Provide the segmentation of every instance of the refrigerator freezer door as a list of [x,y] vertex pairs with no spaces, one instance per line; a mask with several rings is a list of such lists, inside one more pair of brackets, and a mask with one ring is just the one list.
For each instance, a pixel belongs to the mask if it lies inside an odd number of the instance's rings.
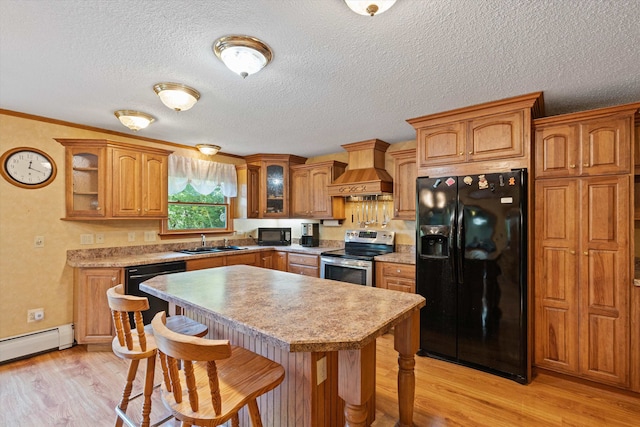
[[456,280],[454,272],[454,246],[457,190],[455,177],[448,178],[419,178],[417,182],[417,202],[418,207],[416,248],[417,258],[417,278],[416,291],[426,298],[426,305],[421,311],[421,345],[420,354],[429,354],[447,358],[456,358]]
[[480,366],[507,374],[515,379],[526,376],[526,318],[523,310],[526,305],[526,260],[524,247],[526,226],[523,222],[526,197],[524,189],[524,171],[474,176],[472,185],[461,183],[458,189],[461,251],[458,264],[462,280],[458,286],[458,358],[460,362]]

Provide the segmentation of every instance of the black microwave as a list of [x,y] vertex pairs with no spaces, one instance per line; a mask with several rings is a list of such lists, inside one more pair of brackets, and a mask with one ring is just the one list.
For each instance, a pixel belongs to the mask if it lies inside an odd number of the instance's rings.
[[291,228],[258,228],[258,245],[265,246],[287,246],[291,245]]

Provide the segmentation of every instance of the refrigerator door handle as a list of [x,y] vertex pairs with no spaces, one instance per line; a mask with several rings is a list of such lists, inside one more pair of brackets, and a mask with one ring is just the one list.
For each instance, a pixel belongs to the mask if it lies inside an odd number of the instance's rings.
[[458,214],[456,231],[457,259],[457,266],[458,264],[457,273],[457,279],[459,284],[463,284],[464,280],[463,274],[464,252],[464,206],[460,201],[458,204]]
[[[448,240],[448,246],[449,260],[451,272],[451,279],[452,283],[456,283],[456,257],[454,249],[455,249],[455,234],[453,231],[449,233]],[[455,220],[456,214],[455,210],[451,212],[450,224],[455,224]]]

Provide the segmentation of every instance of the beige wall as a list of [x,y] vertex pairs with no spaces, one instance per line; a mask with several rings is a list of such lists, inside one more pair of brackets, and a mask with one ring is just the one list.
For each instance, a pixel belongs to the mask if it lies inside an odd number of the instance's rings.
[[[101,138],[143,145],[157,145],[139,139],[24,117],[0,113],[0,154],[12,148],[20,146],[33,147],[45,151],[54,159],[59,173],[51,185],[38,189],[21,189],[0,178],[0,296],[0,339],[73,322],[73,269],[66,265],[66,250],[157,244],[162,242],[144,242],[144,231],[158,232],[160,225],[158,220],[65,221],[60,219],[65,216],[64,147],[53,138]],[[244,220],[236,220],[235,228],[241,232],[253,233],[259,226],[291,226],[294,237],[299,237],[301,220]],[[387,228],[398,233],[397,244],[413,244],[414,221],[392,221]],[[321,227],[321,239],[342,240],[346,229],[354,226],[349,220],[339,227]],[[80,234],[104,233],[104,244],[80,245]],[[43,321],[27,323],[27,309],[44,308],[46,317]],[[182,155],[203,158],[195,149],[177,147],[169,144],[164,147]],[[347,161],[347,152],[314,158],[307,162],[329,160]],[[415,140],[391,145],[388,152],[415,147]],[[217,155],[215,161],[237,164],[245,162],[241,159]],[[34,248],[34,236],[44,236],[45,247]],[[387,154],[387,169],[393,177],[393,159]],[[128,233],[133,231],[137,235],[134,242],[128,242]],[[351,218],[351,206],[347,203],[347,219]],[[172,240],[170,242],[193,241],[198,239]]]
[[[0,154],[11,148],[22,146],[38,148],[49,154],[54,159],[59,172],[51,185],[38,189],[25,189],[16,187],[0,177],[0,339],[73,322],[73,270],[66,265],[66,251],[70,249],[84,249],[145,244],[144,231],[158,232],[160,224],[158,220],[102,221],[65,221],[60,219],[65,216],[64,159],[64,147],[53,138],[102,138],[142,145],[156,145],[149,142],[68,126],[4,114],[0,114]],[[80,236],[84,233],[104,233],[104,244],[80,245]],[[27,323],[27,309],[44,308],[45,316],[43,321]],[[181,148],[169,145],[164,147],[182,155],[203,158],[195,149]],[[242,159],[217,155],[215,161],[231,163],[245,163]],[[34,248],[34,236],[45,236],[45,248]],[[135,230],[136,240],[129,243],[127,234]]]

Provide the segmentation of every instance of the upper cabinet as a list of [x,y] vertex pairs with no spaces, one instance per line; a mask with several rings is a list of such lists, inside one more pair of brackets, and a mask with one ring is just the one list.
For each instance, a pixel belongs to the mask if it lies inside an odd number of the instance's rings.
[[634,156],[635,174],[640,176],[640,113],[637,113],[635,117],[635,124],[634,129],[635,133],[634,142]]
[[291,167],[291,208],[290,217],[297,218],[332,219],[344,219],[344,197],[331,197],[328,193],[328,186],[336,178],[344,173],[347,166],[344,162],[328,161],[311,164],[296,165]]
[[629,172],[631,167],[631,139],[634,131],[633,126],[635,109],[630,109],[628,105],[588,112],[565,115],[560,118],[552,117],[535,120],[535,178],[608,175]]
[[[452,164],[483,162],[514,158],[525,157],[528,153],[530,137],[531,119],[541,114],[542,108],[542,93],[535,93],[517,97],[408,120],[417,131],[417,148],[416,155],[418,176],[429,176],[435,167],[445,167]],[[444,173],[444,170],[435,172]]]
[[171,151],[148,147],[143,147],[106,140],[55,139],[65,147],[66,211],[66,219],[130,219],[134,218],[157,219],[166,218],[168,213],[168,163],[167,159]]
[[256,186],[249,179],[251,176],[248,169],[247,196],[250,201],[257,193],[258,208],[257,216],[249,215],[248,211],[248,217],[267,218],[289,218],[289,194],[290,190],[289,173],[290,166],[304,163],[306,158],[292,155],[266,154],[257,154],[245,157],[248,166],[255,166],[259,167],[259,178]]
[[416,220],[416,180],[417,176],[416,159],[416,149],[408,149],[388,153],[395,159],[393,187],[394,212],[393,219],[408,220]]

